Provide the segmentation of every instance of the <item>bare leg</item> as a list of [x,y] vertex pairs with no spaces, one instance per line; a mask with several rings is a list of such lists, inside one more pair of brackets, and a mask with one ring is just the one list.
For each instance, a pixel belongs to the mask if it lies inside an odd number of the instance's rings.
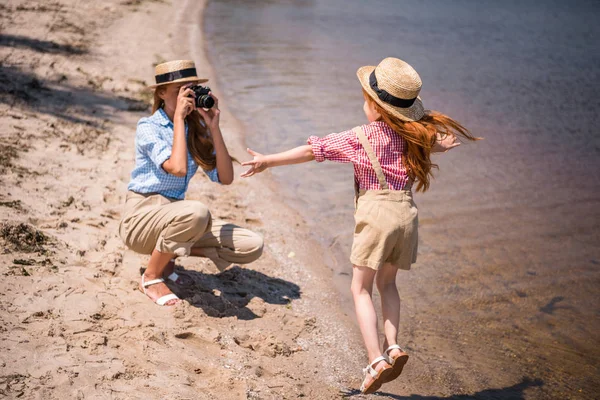
[[[353,295],[356,314],[363,339],[368,353],[369,363],[378,357],[382,355],[379,343],[377,328],[377,315],[372,300],[372,292],[376,271],[367,267],[353,266],[353,275],[351,287],[351,291]],[[373,367],[378,371],[385,367],[385,362],[381,361]],[[368,373],[364,384],[368,386],[372,378]]]
[[[144,280],[147,281],[162,278],[168,263],[175,254],[169,253],[162,253],[155,249],[152,253],[150,260],[144,274]],[[163,283],[157,283],[146,288],[146,294],[154,301],[163,296],[172,293],[170,289]],[[175,305],[179,300],[171,300],[165,304],[168,305]],[[140,289],[143,293],[144,289],[140,281]]]
[[165,277],[165,278],[175,271],[175,258],[174,258],[170,260],[169,261],[163,271],[163,277]]
[[192,247],[190,252],[190,256],[201,257],[206,257],[206,255],[204,251],[206,249],[197,247]]
[[[163,271],[163,278],[167,279],[166,278],[175,271],[175,255],[171,255],[174,257],[169,260]],[[180,274],[176,282],[175,283],[179,285],[186,286],[193,284],[193,279],[187,276]],[[206,251],[207,253],[207,248],[191,248],[190,252],[190,256],[199,257],[207,257]]]
[[[178,278],[177,279],[174,283],[175,283],[182,286],[188,286],[192,285],[194,281],[191,277],[182,274],[178,274]],[[163,278],[167,279],[175,270],[175,258],[174,258],[168,262],[163,272]]]
[[[387,349],[390,345],[397,344],[397,338],[399,326],[400,312],[400,299],[396,284],[396,280],[397,268],[390,264],[386,264],[376,273],[376,284],[380,294],[381,299],[382,313],[384,324],[385,341],[382,348]],[[400,350],[394,349],[388,354],[392,357],[401,354]]]

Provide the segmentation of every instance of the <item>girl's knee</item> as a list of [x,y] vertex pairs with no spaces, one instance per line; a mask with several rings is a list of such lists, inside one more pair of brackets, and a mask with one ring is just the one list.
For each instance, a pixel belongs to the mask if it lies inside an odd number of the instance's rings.
[[376,270],[369,267],[365,267],[359,266],[354,265],[351,286],[351,291],[354,296],[367,292],[368,294],[372,293],[374,279],[376,276]]
[[372,292],[372,286],[366,285],[365,284],[361,282],[357,282],[353,281],[351,284],[350,290],[353,297],[356,298],[362,295],[367,295],[371,296]]
[[396,291],[397,289],[395,279],[391,280],[381,280],[377,279],[376,282],[377,288],[380,293],[384,292],[387,290],[391,290]]
[[384,289],[396,288],[396,280],[397,268],[390,264],[385,264],[377,273],[375,278],[377,287],[380,292]]

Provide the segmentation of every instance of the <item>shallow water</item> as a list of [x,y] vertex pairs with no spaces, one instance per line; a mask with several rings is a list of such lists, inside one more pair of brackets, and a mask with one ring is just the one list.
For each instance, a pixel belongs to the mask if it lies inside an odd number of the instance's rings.
[[[599,315],[598,294],[600,259],[600,133],[595,120],[600,109],[600,26],[600,3],[593,1],[507,1],[376,1],[367,3],[356,0],[262,1],[223,0],[210,2],[205,17],[208,48],[227,102],[246,128],[248,146],[260,152],[277,152],[305,143],[307,136],[343,131],[366,121],[362,111],[362,93],[354,72],[362,65],[375,65],[387,55],[406,59],[420,74],[424,83],[421,95],[426,108],[438,110],[455,118],[484,140],[435,157],[440,167],[429,193],[416,195],[421,224],[419,262],[400,278],[404,313],[423,316],[427,327],[422,335],[409,321],[403,332],[415,348],[430,339],[456,341],[455,330],[468,316],[473,337],[483,337],[522,358],[531,353],[532,363],[521,362],[496,383],[508,386],[515,373],[544,380],[542,391],[580,396],[600,387],[597,380]],[[345,303],[350,267],[347,261],[352,231],[352,167],[347,165],[313,163],[272,170],[287,200],[296,206],[332,256],[330,264]],[[506,352],[479,351],[481,380],[459,374],[452,379],[469,380],[473,389],[485,380],[485,369],[505,365]],[[443,320],[433,310],[448,312]],[[520,333],[507,337],[507,330]],[[541,363],[547,370],[536,369]]]

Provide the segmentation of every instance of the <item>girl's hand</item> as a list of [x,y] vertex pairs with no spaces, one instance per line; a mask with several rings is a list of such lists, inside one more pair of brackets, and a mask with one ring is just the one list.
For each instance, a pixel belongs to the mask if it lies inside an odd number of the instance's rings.
[[250,169],[241,174],[241,177],[249,177],[261,172],[262,172],[268,168],[265,156],[262,154],[255,152],[249,148],[247,150],[249,154],[250,154],[255,158],[251,161],[243,162],[241,166],[250,166]]
[[431,150],[433,152],[446,152],[451,149],[460,145],[461,143],[457,141],[457,137],[452,134],[445,134],[443,137],[438,131],[436,134],[436,140]]
[[208,94],[213,98],[215,102],[212,108],[206,110],[202,108],[197,109],[203,118],[209,128],[219,127],[220,111],[218,107],[218,98],[211,92]]
[[179,89],[179,93],[177,99],[177,103],[175,111],[175,118],[184,119],[195,109],[195,103],[194,92],[187,86],[183,86]]

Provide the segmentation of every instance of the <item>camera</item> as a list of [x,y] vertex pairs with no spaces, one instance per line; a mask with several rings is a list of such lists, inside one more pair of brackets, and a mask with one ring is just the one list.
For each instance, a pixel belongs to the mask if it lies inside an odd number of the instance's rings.
[[195,97],[195,104],[196,108],[202,108],[209,109],[214,106],[215,102],[213,98],[208,93],[212,90],[206,86],[197,85],[193,85],[188,88],[194,91]]

